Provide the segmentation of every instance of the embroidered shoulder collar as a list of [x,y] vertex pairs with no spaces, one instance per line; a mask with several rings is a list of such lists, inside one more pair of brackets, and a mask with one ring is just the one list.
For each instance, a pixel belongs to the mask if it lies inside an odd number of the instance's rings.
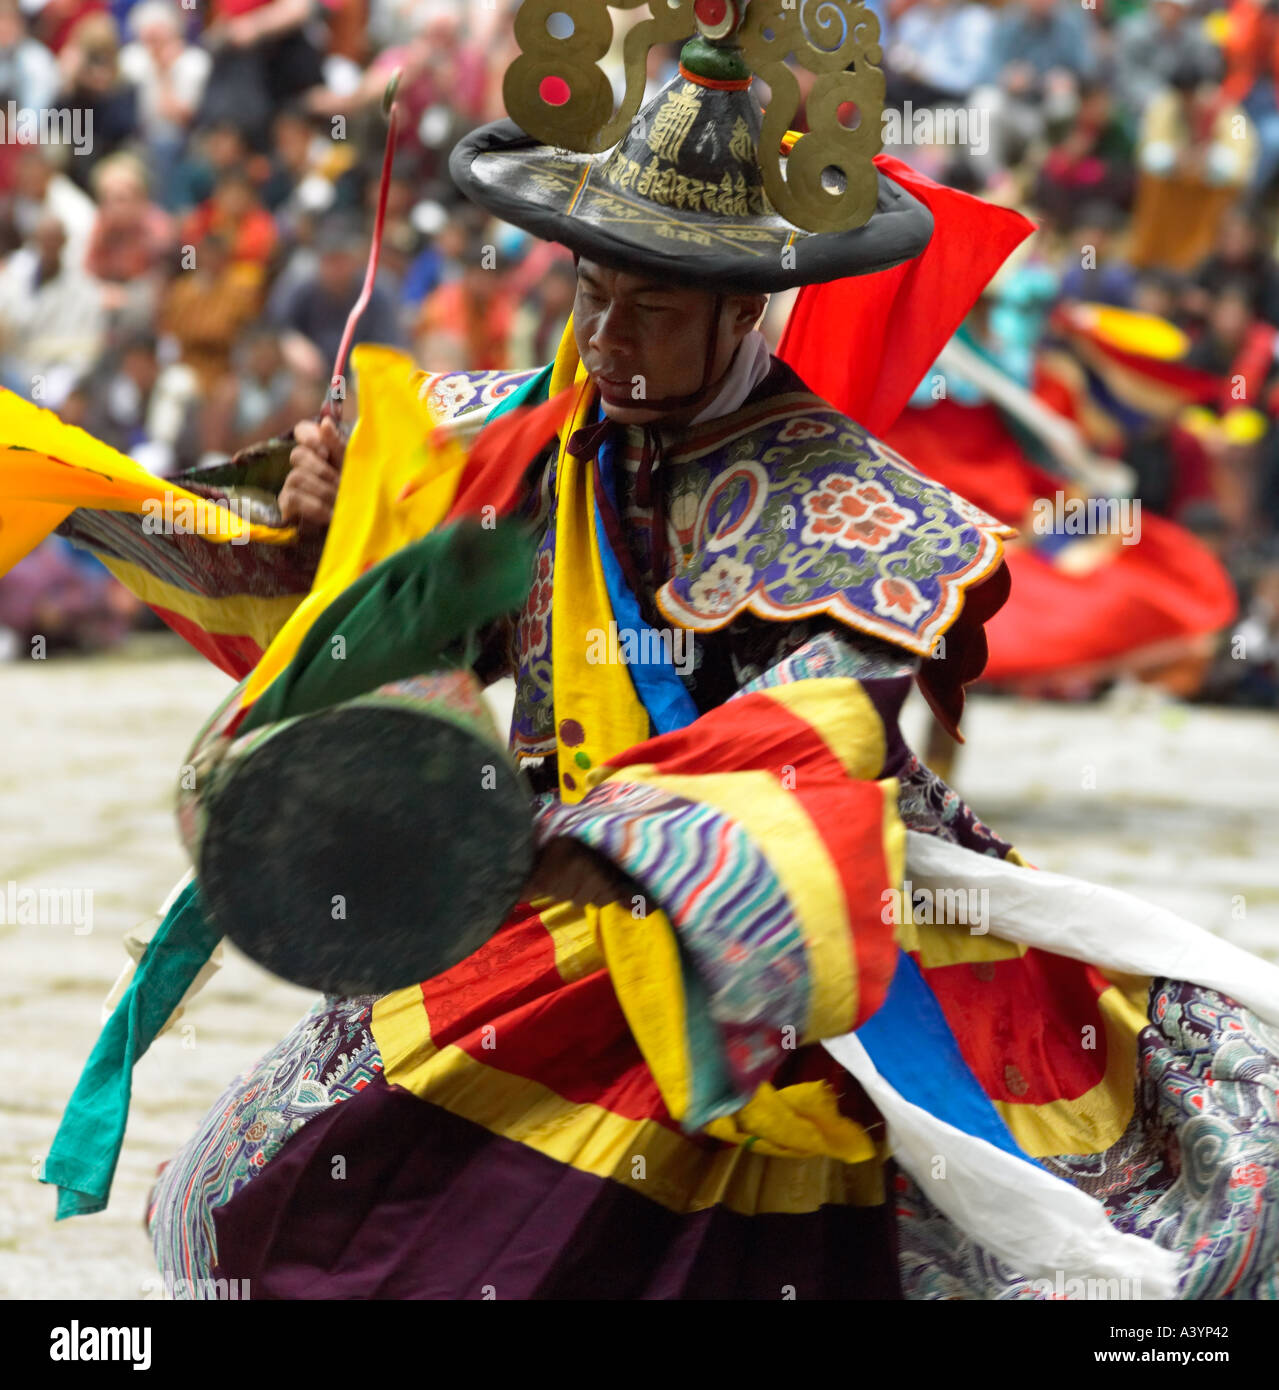
[[922,656],[932,654],[939,638],[960,616],[967,591],[993,574],[1002,564],[1003,539],[1017,533],[918,470],[834,407],[806,389],[790,369],[779,363],[738,412],[688,428],[675,438],[662,466],[702,480],[673,517],[685,558],[676,575],[657,591],[657,604],[669,621],[697,631],[718,631],[746,611],[768,620],[791,621],[824,615]]

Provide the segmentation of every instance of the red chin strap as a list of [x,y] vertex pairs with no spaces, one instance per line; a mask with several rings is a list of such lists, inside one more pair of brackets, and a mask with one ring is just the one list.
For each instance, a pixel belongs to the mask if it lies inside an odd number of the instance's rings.
[[[708,332],[701,383],[695,390],[687,394],[662,397],[647,397],[635,403],[637,408],[655,410],[665,413],[671,413],[693,405],[703,398],[713,383],[712,376],[717,345],[719,324],[725,297],[722,293],[716,292]],[[579,254],[574,252],[575,268],[580,260]]]

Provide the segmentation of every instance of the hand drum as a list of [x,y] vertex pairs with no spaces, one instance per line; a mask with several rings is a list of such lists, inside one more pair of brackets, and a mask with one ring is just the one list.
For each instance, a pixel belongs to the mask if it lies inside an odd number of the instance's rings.
[[533,866],[532,799],[468,670],[399,681],[332,708],[257,729],[231,744],[208,774],[193,847],[204,904],[214,924],[250,958],[284,979],[334,995],[381,994],[439,975],[485,943],[516,904]]

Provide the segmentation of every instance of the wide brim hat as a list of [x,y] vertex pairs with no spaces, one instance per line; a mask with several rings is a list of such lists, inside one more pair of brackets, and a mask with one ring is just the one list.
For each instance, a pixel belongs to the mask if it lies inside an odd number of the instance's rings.
[[[522,86],[509,72],[504,89],[508,110],[522,118],[488,124],[465,137],[450,154],[450,173],[464,195],[506,221],[606,266],[718,292],[766,292],[888,269],[920,255],[932,237],[933,219],[927,207],[875,167],[883,75],[867,61],[880,55],[862,36],[855,50],[857,72],[827,63],[807,98],[811,132],[787,131],[779,78],[761,64],[775,94],[766,113],[752,92],[750,26],[769,36],[789,15],[780,5],[753,13],[765,0],[753,0],[742,33],[710,41],[695,5],[702,34],[684,46],[678,75],[631,117],[625,105],[610,121],[611,95],[594,129],[581,137],[582,120],[558,128],[545,84],[556,81],[554,63],[537,60]],[[572,134],[589,147],[615,132],[621,137],[597,152],[568,147]],[[861,114],[856,131],[841,125],[836,116],[852,104]],[[542,102],[530,97],[529,83],[539,83]]]

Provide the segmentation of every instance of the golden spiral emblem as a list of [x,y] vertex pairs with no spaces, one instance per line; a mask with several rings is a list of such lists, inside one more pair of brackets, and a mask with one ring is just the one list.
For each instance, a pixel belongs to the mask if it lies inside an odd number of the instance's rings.
[[[647,56],[652,46],[689,37],[695,30],[691,0],[611,0],[616,9],[634,9],[647,2],[651,17],[638,22],[627,34],[622,47],[627,89],[615,114],[613,90],[600,64],[612,44],[613,26],[608,6],[597,0],[525,0],[515,18],[514,35],[522,52],[505,73],[503,93],[508,115],[527,133],[547,145],[583,153],[599,153],[614,146],[623,136],[640,108],[644,95]],[[558,38],[551,28],[552,16],[566,16],[572,32]],[[554,26],[562,31],[565,26],[561,17]]]
[[[781,0],[752,0],[739,35],[743,56],[753,71],[769,85],[772,95],[764,116],[759,152],[765,188],[772,205],[791,222],[811,232],[841,232],[863,225],[875,210],[878,188],[873,158],[882,148],[881,119],[885,88],[877,18],[864,4],[846,0],[806,0],[791,9]],[[807,101],[809,131],[794,144],[783,171],[780,144],[801,106],[799,82],[784,59],[789,55],[817,77]],[[854,130],[839,121],[839,110],[846,102],[856,106],[859,119]]]

